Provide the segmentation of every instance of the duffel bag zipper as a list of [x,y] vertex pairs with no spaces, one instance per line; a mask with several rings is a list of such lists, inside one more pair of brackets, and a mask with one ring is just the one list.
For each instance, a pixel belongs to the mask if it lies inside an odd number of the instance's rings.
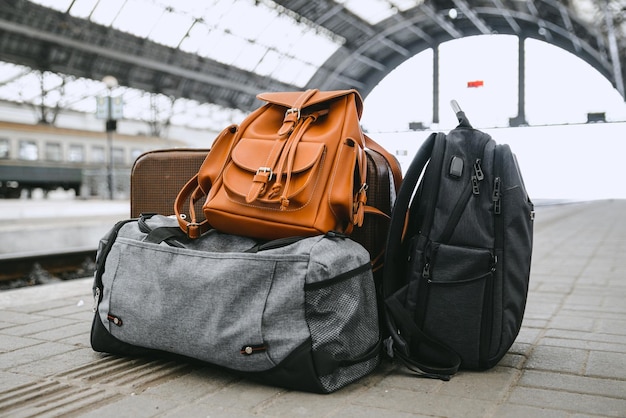
[[98,311],[97,310],[99,304],[101,291],[99,287],[96,287],[94,290],[94,298],[92,310],[94,313]]

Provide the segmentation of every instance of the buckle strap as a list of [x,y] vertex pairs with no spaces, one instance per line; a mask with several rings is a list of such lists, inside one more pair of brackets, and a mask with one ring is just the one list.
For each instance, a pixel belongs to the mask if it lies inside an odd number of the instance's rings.
[[279,130],[277,135],[282,136],[289,135],[293,130],[295,126],[301,117],[301,110],[305,105],[308,100],[320,90],[317,89],[308,89],[300,95],[293,105],[285,113],[283,124]]

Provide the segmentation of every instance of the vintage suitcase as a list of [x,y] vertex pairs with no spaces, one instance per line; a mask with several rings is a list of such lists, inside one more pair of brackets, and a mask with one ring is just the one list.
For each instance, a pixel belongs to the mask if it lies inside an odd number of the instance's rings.
[[[187,181],[197,173],[209,150],[197,148],[174,148],[149,151],[139,156],[132,167],[130,182],[130,217],[137,218],[143,213],[154,213],[168,216],[174,213],[174,202],[178,193]],[[202,202],[198,202],[196,206],[198,217],[203,219],[202,210]]]
[[[147,152],[139,156],[133,166],[131,173],[131,195],[130,202],[131,210],[130,217],[135,218],[142,214],[155,213],[165,215],[173,214],[174,201],[179,191],[188,180],[196,174],[207,154],[209,149],[179,149],[175,148]],[[399,166],[391,168],[387,159],[395,157],[388,155],[386,159],[379,151],[367,149],[368,168],[367,179],[368,188],[367,195],[367,204],[376,208],[390,216],[395,199],[396,192],[400,185],[401,177]],[[389,219],[373,214],[367,214],[363,226],[354,230],[351,236],[354,240],[360,243],[370,252],[376,277],[382,263]],[[197,217],[202,218],[202,201],[198,201],[195,206]]]

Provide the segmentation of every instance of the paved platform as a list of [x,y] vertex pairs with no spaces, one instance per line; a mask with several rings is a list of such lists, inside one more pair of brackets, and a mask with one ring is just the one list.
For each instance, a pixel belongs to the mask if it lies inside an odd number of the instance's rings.
[[0,417],[48,416],[141,417],[397,417],[626,417],[626,201],[603,201],[538,208],[535,229],[535,242],[529,299],[522,330],[512,348],[498,366],[486,372],[460,372],[448,382],[416,378],[405,372],[401,366],[386,361],[371,375],[333,394],[320,396],[256,384],[209,366],[204,367],[186,363],[122,358],[94,353],[89,346],[89,333],[92,317],[91,278],[68,282],[0,292]]

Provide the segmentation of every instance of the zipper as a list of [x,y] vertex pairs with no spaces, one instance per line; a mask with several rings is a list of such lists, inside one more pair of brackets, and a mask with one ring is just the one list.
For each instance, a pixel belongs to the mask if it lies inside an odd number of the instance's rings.
[[486,286],[484,311],[485,315],[481,327],[481,331],[479,351],[479,361],[481,364],[488,360],[492,343],[493,323],[494,322],[493,301],[495,294],[494,288],[498,277],[497,271],[499,262],[498,257],[498,250],[503,248],[504,220],[502,214],[502,194],[503,186],[501,177],[503,169],[503,147],[500,145],[494,149],[494,179],[492,197],[494,217],[494,256],[492,268],[492,276],[490,281]]
[[97,310],[99,303],[100,299],[101,289],[98,287],[96,287],[94,291],[94,298],[92,310],[95,313]]
[[501,181],[500,177],[495,177],[494,180],[492,199],[493,203],[494,214],[499,215],[501,214]]
[[471,179],[472,183],[472,191],[474,195],[478,196],[480,193],[480,183],[484,178],[484,174],[481,167],[481,159],[477,158],[473,166],[474,172]]

